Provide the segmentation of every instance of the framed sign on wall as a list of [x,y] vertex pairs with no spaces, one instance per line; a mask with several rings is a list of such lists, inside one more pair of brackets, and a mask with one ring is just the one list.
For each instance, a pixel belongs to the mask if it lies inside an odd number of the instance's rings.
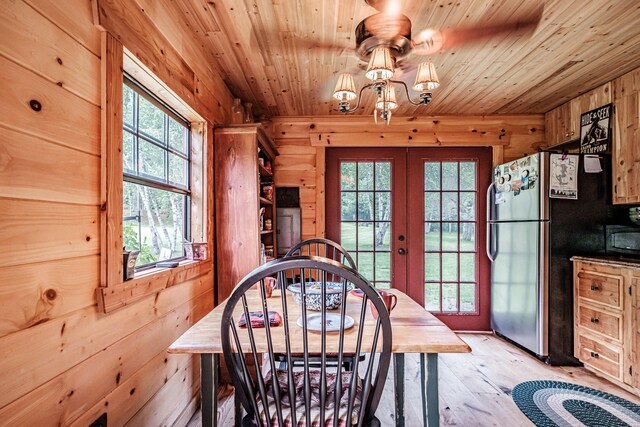
[[585,113],[581,115],[580,126],[580,152],[588,154],[603,153],[609,153],[611,142],[611,127],[610,127],[612,108],[612,104],[608,104]]

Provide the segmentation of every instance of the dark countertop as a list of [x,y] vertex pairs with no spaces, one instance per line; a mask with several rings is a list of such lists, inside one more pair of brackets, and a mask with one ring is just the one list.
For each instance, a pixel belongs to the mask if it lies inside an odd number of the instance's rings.
[[629,268],[640,269],[640,259],[622,257],[610,256],[573,256],[570,261],[580,261],[593,263],[617,267],[624,267]]

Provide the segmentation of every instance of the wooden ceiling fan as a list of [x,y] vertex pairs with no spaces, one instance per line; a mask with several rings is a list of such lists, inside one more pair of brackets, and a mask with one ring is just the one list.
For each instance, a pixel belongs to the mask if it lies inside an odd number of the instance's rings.
[[[440,84],[433,64],[420,57],[435,55],[453,48],[469,46],[497,36],[504,36],[525,38],[533,34],[541,19],[544,7],[543,3],[536,11],[497,23],[490,20],[485,23],[441,29],[423,29],[414,34],[410,19],[400,12],[399,0],[363,0],[377,11],[360,22],[355,29],[356,47],[350,47],[343,44],[323,43],[308,39],[303,42],[307,48],[330,50],[341,53],[355,53],[363,63],[358,67],[341,71],[333,95],[340,103],[338,111],[345,113],[355,112],[360,105],[350,108],[350,101],[360,97],[364,89],[371,88],[378,94],[373,115],[377,122],[378,113],[388,124],[391,114],[390,110],[397,107],[394,84],[404,88],[409,102],[414,105],[424,105],[431,101],[433,90]],[[351,75],[358,73],[366,69],[365,76],[373,82],[363,86],[358,95]],[[412,101],[409,95],[408,85],[420,93],[419,101]]]
[[367,4],[379,11],[361,21],[356,28],[356,53],[361,60],[368,61],[372,51],[377,47],[384,46],[389,47],[395,59],[399,59],[411,53],[418,55],[433,55],[455,47],[463,46],[485,41],[489,38],[505,34],[514,37],[527,36],[533,34],[541,19],[543,10],[543,4],[534,12],[499,23],[462,26],[445,29],[424,29],[412,35],[412,24],[408,17],[400,13],[399,0],[364,0]]

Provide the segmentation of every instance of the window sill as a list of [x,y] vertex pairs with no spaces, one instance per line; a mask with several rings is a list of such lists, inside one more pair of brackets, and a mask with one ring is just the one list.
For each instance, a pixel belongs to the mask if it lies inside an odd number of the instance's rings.
[[97,298],[99,310],[105,313],[108,313],[137,301],[149,295],[157,293],[167,288],[201,276],[208,273],[212,270],[212,261],[209,259],[200,261],[187,260],[180,262],[179,266],[174,268],[154,268],[137,273],[133,279],[108,287],[101,287],[97,289]]

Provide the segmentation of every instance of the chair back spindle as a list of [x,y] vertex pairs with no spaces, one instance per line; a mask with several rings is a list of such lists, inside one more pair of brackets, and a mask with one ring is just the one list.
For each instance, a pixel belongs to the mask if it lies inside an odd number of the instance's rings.
[[[247,413],[242,425],[263,426],[307,426],[315,425],[333,427],[358,425],[367,426],[373,422],[389,367],[391,354],[391,327],[388,313],[381,297],[368,281],[355,270],[335,260],[313,256],[293,256],[267,263],[248,274],[236,287],[227,301],[223,314],[221,329],[224,358],[242,404]],[[293,294],[284,287],[274,293],[273,298],[267,298],[265,277],[274,277],[283,285],[288,277],[300,277],[300,304],[293,302]],[[319,311],[313,311],[307,306],[314,298],[324,302],[335,292],[340,303],[338,308],[330,310],[322,303]],[[342,364],[346,356],[362,353],[368,354],[368,360],[354,359],[352,372],[344,371]],[[275,355],[283,356],[289,368],[285,370],[278,369]],[[270,311],[280,314],[280,325],[270,323]],[[320,363],[319,369],[313,369],[310,355],[319,355]],[[293,365],[293,356],[302,353],[303,364]],[[348,295],[352,288],[361,289],[363,296]],[[374,307],[380,315],[375,321],[368,306]],[[252,323],[251,318],[263,318],[263,327]],[[242,316],[246,326],[240,327],[238,323]],[[328,363],[329,359],[338,360],[337,365]],[[263,366],[269,371],[265,374],[261,371]]]

